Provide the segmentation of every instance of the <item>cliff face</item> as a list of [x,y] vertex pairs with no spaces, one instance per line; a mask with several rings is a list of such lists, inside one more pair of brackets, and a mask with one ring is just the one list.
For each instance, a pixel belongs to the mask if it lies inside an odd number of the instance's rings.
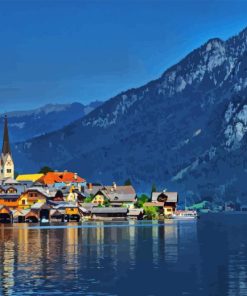
[[229,198],[233,195],[244,199],[246,195],[245,183],[247,156],[246,150],[247,112],[247,28],[238,35],[226,41],[218,39],[212,39],[188,55],[183,60],[166,71],[160,78],[137,89],[128,90],[109,100],[83,118],[78,120],[58,131],[16,145],[14,154],[20,171],[24,168],[31,170],[38,169],[41,165],[48,164],[56,169],[65,169],[76,170],[85,178],[105,183],[114,181],[122,183],[125,179],[130,178],[139,191],[150,190],[150,186],[154,182],[162,189],[177,190],[192,198],[208,195],[218,198]]

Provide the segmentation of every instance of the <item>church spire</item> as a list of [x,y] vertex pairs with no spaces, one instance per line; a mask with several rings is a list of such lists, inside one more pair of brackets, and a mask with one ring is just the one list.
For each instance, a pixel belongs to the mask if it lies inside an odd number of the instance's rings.
[[8,122],[7,115],[5,115],[4,122],[4,133],[3,140],[2,153],[3,155],[10,154],[11,154],[10,144],[9,140],[8,127]]

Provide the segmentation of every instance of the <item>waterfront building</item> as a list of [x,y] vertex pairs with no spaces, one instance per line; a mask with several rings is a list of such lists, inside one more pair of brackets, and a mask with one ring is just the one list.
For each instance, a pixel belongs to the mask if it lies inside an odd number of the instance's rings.
[[127,218],[128,209],[123,207],[93,207],[92,210],[91,215],[92,213],[92,218],[95,220],[126,220]]
[[4,185],[0,185],[0,205],[6,206],[11,209],[16,209],[19,207],[19,203],[18,201],[21,194],[25,191],[25,187],[20,185],[14,185],[16,186],[8,185],[10,186]]
[[176,192],[152,192],[152,196],[151,198],[154,203],[158,202],[159,203],[163,203],[164,213],[166,216],[170,215],[174,213],[176,209],[178,201],[178,193]]
[[18,207],[21,209],[26,209],[30,208],[36,203],[40,202],[44,203],[48,200],[46,199],[51,199],[53,196],[48,189],[41,188],[37,187],[31,187],[33,188],[28,188],[26,191],[21,194],[19,199],[18,200]]
[[0,223],[9,223],[13,222],[13,214],[11,210],[6,206],[2,206],[4,205],[0,206]]
[[3,141],[1,157],[0,162],[0,179],[10,178],[14,179],[14,163],[11,152],[9,137],[8,128],[8,123],[7,116],[5,116],[4,121],[4,126]]
[[158,213],[162,215],[169,216],[173,214],[174,214],[175,211],[177,206],[178,198],[178,193],[176,192],[153,192],[151,198],[151,200],[153,201],[144,203],[144,207],[155,207],[158,209]]
[[95,203],[102,205],[107,202],[108,204],[109,202],[112,207],[121,207],[123,206],[127,208],[134,208],[134,206],[136,202],[137,196],[134,188],[130,185],[121,186],[117,186],[114,182],[112,186],[105,186],[101,189],[95,194],[93,199],[92,202]]

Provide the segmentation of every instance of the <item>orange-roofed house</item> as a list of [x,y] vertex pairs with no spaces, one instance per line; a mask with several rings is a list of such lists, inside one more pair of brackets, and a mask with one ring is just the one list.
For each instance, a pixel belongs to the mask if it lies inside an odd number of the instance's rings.
[[45,185],[52,185],[58,188],[64,186],[71,186],[73,185],[77,187],[86,185],[86,180],[77,175],[77,173],[69,172],[65,171],[63,172],[49,172],[45,175],[40,178],[40,179],[36,181]]

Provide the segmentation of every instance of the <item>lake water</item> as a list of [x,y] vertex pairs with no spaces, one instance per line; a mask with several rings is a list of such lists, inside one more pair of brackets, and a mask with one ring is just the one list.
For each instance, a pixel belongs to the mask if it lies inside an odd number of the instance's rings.
[[92,223],[86,223],[79,227],[75,224],[70,224],[70,228],[58,228],[42,229],[28,225],[20,224],[13,227],[9,225],[0,225],[0,295],[125,295],[197,295],[247,295],[247,215],[220,215],[204,215],[197,221],[167,221],[163,223],[156,222]]

